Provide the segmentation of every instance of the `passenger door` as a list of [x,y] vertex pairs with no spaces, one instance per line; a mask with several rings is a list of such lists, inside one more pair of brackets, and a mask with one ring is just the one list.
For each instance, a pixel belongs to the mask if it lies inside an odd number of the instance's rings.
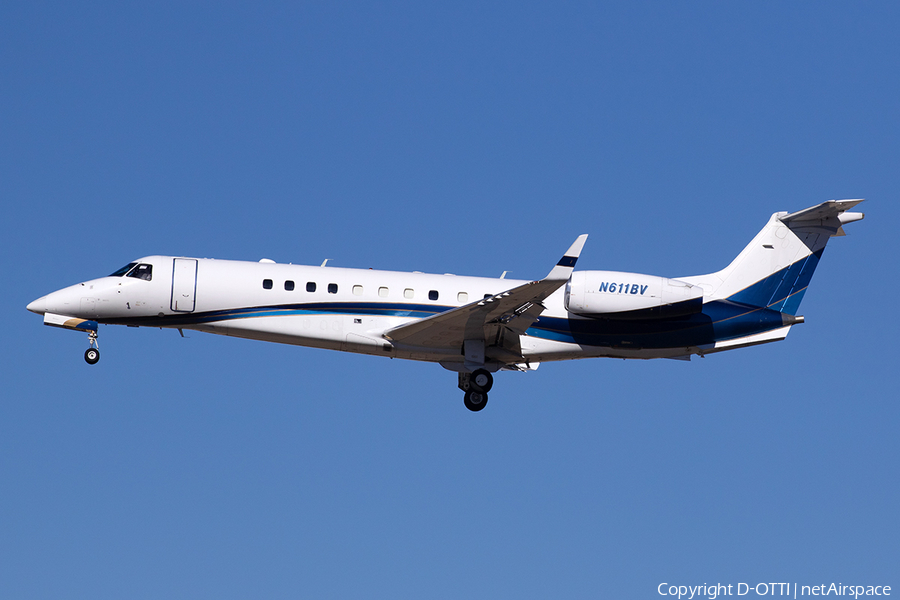
[[195,307],[195,302],[197,267],[197,259],[190,259],[174,258],[173,271],[171,305],[171,310],[177,312],[192,312]]

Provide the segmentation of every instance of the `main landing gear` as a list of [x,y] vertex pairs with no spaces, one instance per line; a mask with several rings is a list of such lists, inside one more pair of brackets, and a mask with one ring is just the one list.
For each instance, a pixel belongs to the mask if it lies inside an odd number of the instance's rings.
[[91,365],[96,364],[100,358],[99,346],[97,340],[98,335],[96,331],[91,331],[89,334],[89,343],[90,347],[85,351],[84,356],[86,362]]
[[471,373],[459,373],[459,388],[465,392],[464,401],[465,407],[474,412],[482,410],[488,402],[488,393],[492,387],[493,383],[493,377],[491,373],[483,369],[478,369]]

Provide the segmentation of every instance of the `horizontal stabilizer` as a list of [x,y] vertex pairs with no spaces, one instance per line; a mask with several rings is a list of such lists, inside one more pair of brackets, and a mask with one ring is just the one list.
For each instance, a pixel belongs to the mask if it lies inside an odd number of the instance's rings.
[[[831,200],[809,208],[789,214],[780,218],[781,221],[787,224],[796,221],[815,221],[827,219],[838,216],[842,213],[854,207],[864,201],[864,199],[854,199],[852,200]],[[862,213],[854,213],[860,217],[852,220],[859,220],[863,218]],[[841,222],[852,222],[846,220]]]
[[842,225],[864,219],[864,213],[846,212],[865,200],[861,199],[853,200],[833,200],[793,213],[780,217],[781,221],[793,230],[817,230],[821,232],[828,232],[830,236],[846,236]]

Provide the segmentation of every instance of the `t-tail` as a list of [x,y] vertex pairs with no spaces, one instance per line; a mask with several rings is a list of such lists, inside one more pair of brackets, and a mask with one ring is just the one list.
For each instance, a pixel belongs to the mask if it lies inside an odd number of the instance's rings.
[[864,200],[832,200],[794,213],[780,212],[773,214],[767,224],[733,261],[724,269],[716,273],[697,277],[681,278],[685,281],[704,286],[704,301],[725,300],[755,307],[768,308],[789,315],[796,315],[801,301],[829,239],[834,236],[844,236],[843,225],[865,218],[863,213],[847,212]]

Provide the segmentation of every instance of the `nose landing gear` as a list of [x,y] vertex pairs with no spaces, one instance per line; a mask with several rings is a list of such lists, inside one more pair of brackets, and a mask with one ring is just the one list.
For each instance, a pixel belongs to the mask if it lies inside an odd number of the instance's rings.
[[89,343],[90,347],[85,351],[84,356],[86,362],[91,365],[96,364],[100,358],[99,346],[97,340],[98,335],[96,331],[89,331]]
[[478,369],[471,373],[458,373],[459,383],[458,387],[465,392],[464,399],[465,406],[471,411],[476,412],[482,410],[488,402],[488,393],[492,387],[493,383],[493,377],[490,372],[484,369]]

